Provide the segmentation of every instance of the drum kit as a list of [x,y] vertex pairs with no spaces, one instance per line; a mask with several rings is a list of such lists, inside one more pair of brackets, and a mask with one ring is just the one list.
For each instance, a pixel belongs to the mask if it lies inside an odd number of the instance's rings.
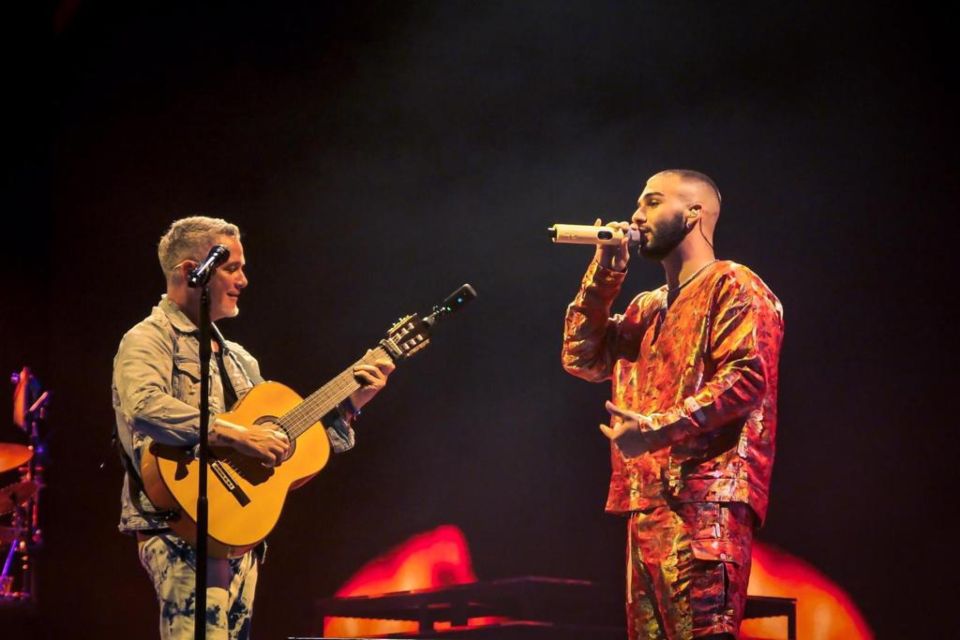
[[0,442],[0,603],[33,603],[35,595],[35,582],[32,555],[42,545],[42,534],[39,524],[39,494],[43,486],[43,446],[39,438],[40,423],[44,419],[50,396],[49,392],[41,390],[39,382],[25,366],[21,371],[12,375],[11,379],[15,386],[14,397],[14,424],[26,434],[26,444]]

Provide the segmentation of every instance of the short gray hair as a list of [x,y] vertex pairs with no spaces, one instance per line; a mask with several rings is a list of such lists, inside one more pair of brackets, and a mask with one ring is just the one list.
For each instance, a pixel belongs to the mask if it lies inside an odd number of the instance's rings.
[[169,278],[179,264],[186,260],[201,261],[206,251],[222,236],[239,237],[241,232],[237,226],[222,219],[203,216],[193,216],[175,220],[161,238],[158,247],[158,257],[165,276]]

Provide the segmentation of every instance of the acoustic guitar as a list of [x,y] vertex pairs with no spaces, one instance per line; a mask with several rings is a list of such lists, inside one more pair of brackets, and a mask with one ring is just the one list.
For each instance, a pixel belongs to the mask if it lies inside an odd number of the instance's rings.
[[[281,383],[268,381],[256,385],[228,411],[217,416],[234,424],[249,426],[269,422],[286,434],[291,444],[287,457],[276,467],[266,467],[257,459],[228,448],[211,447],[208,467],[208,554],[216,558],[238,557],[261,542],[277,524],[289,491],[303,485],[322,470],[331,455],[327,433],[320,420],[360,387],[351,365],[305,399]],[[192,544],[196,544],[196,529],[199,463],[192,450],[154,443],[141,461],[141,475],[145,492],[156,508],[177,514],[168,523],[172,531]],[[355,364],[368,363],[386,357],[397,363],[420,351],[428,344],[430,331],[438,319],[457,310],[476,296],[472,286],[465,284],[449,296],[425,318],[415,314],[405,317],[392,326],[379,344]]]

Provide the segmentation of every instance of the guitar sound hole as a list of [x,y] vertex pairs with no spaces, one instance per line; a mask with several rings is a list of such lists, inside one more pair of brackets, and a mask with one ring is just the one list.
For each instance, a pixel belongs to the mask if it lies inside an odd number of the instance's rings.
[[290,444],[290,446],[281,461],[281,464],[292,457],[296,449],[296,440],[292,438],[287,427],[281,424],[276,416],[269,415],[263,416],[254,421],[254,424],[261,426],[266,426],[282,433],[286,436]]

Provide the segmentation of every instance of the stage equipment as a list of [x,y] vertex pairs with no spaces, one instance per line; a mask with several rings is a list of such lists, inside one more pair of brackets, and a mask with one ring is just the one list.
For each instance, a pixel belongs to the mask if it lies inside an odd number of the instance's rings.
[[0,603],[24,603],[35,604],[35,580],[33,554],[42,547],[42,531],[40,527],[40,493],[43,488],[44,456],[45,451],[40,431],[50,400],[50,393],[44,390],[27,366],[11,375],[11,381],[15,386],[13,397],[13,423],[27,435],[27,444],[0,443],[0,474],[15,474],[13,482],[0,476],[0,556],[3,562],[0,572]]
[[[317,613],[322,616],[334,616],[416,621],[419,627],[416,632],[403,634],[403,638],[416,639],[466,638],[485,640],[620,640],[625,637],[622,590],[603,587],[591,581],[537,576],[524,576],[438,588],[407,591],[378,595],[326,598],[317,602]],[[787,640],[796,639],[796,599],[790,598],[748,596],[744,618],[783,617],[787,619]],[[300,637],[296,640],[315,640],[315,637]],[[480,625],[471,621],[485,619]]]
[[22,445],[10,443],[0,443],[0,474],[18,468],[29,461],[33,455],[33,451],[30,447]]

